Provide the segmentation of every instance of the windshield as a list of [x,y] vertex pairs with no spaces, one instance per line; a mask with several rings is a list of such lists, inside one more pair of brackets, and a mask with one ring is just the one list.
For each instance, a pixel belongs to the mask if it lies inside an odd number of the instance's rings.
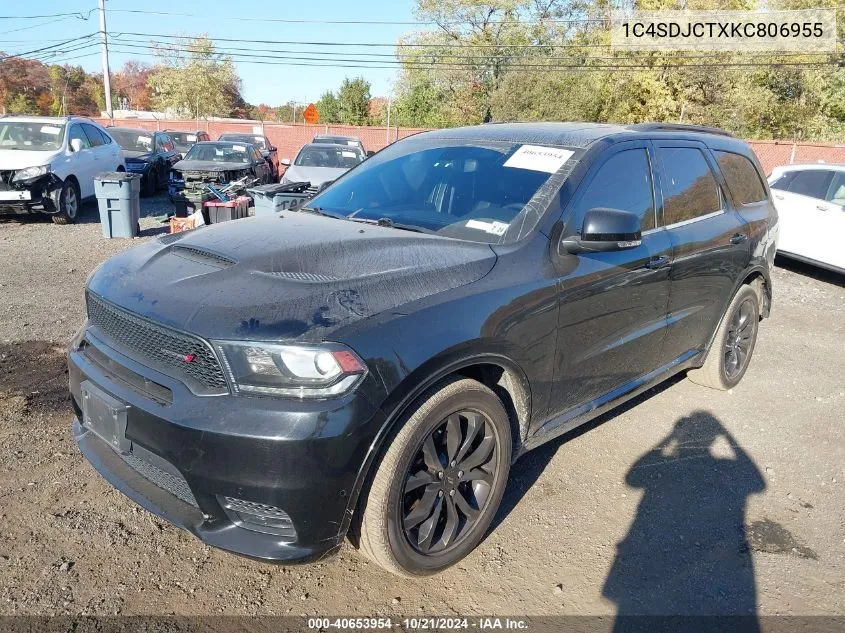
[[[568,149],[479,140],[429,139],[422,137],[394,144],[343,177],[309,202],[307,207],[332,215],[338,214],[356,220],[381,220],[457,238],[492,243],[500,242],[510,226],[520,218],[528,203],[554,172],[564,173],[563,167],[574,153]],[[522,222],[512,236],[531,230],[541,215],[532,207],[529,221]]]
[[130,151],[149,152],[153,151],[153,134],[142,130],[131,130],[115,128],[108,128],[108,132],[112,136],[122,149]]
[[177,132],[168,132],[168,134],[171,138],[176,146],[181,147],[188,147],[197,142],[197,133]]
[[318,167],[350,169],[362,162],[363,158],[360,152],[352,148],[345,148],[333,146],[316,147],[314,146],[307,146],[300,151],[293,165],[307,167]]
[[61,148],[63,142],[66,124],[46,123],[42,121],[28,122],[0,121],[0,149],[13,149],[33,151],[49,151]]
[[249,155],[249,145],[234,143],[216,142],[214,143],[199,143],[194,145],[185,156],[184,160],[206,161],[218,163],[238,163],[247,164],[251,162]]
[[263,150],[267,149],[267,144],[265,138],[262,136],[256,136],[245,134],[222,134],[219,140],[226,141],[235,141],[241,143],[251,144]]

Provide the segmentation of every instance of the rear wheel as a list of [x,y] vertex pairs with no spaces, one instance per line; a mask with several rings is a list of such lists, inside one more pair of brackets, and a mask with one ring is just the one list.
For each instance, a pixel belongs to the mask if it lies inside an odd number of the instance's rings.
[[141,194],[146,197],[154,196],[157,191],[159,179],[159,173],[157,167],[153,166],[147,174],[145,179],[142,180],[142,190]]
[[508,416],[500,400],[490,389],[474,380],[457,378],[424,394],[416,403],[416,408],[392,439],[379,464],[367,491],[363,495],[359,514],[361,550],[376,563],[395,574],[411,577],[433,574],[454,564],[471,552],[484,536],[500,503],[507,480],[511,457],[511,437]]
[[701,368],[690,370],[687,374],[691,381],[701,385],[720,390],[731,389],[740,382],[749,365],[756,342],[760,315],[758,294],[752,286],[744,285],[736,294],[730,304],[717,331],[704,364]]
[[81,203],[79,191],[78,187],[73,180],[69,179],[64,182],[58,196],[57,204],[58,212],[52,216],[52,221],[56,224],[63,225],[75,223],[79,215]]

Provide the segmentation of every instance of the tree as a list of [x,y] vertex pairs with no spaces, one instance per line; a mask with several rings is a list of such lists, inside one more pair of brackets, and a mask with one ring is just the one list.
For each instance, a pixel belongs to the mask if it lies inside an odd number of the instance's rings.
[[340,102],[334,92],[330,91],[325,91],[320,98],[315,104],[318,110],[320,118],[320,122],[325,123],[340,123]]
[[183,116],[232,116],[236,114],[245,115],[248,106],[240,94],[241,83],[230,57],[216,53],[214,45],[206,36],[192,39],[178,39],[174,44],[157,46],[156,52],[160,65],[151,71],[148,84],[152,91],[152,105],[158,109],[171,111]]
[[128,109],[141,110],[150,110],[152,103],[152,95],[149,85],[149,78],[153,71],[149,65],[132,60],[125,63],[122,69],[112,76],[112,91],[118,98],[120,104],[124,103]]
[[341,123],[353,125],[367,125],[369,121],[370,83],[362,77],[353,79],[345,78],[340,87],[337,98],[338,104],[338,115]]

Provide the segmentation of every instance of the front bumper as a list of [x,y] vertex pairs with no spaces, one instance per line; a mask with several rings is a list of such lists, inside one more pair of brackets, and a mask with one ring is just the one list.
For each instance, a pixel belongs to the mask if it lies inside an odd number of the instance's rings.
[[[0,192],[4,194],[0,200],[0,215],[20,215],[45,212],[50,213],[56,212],[50,193],[56,186],[48,176],[40,179],[34,183],[19,187],[12,187],[4,185],[0,188]],[[5,193],[16,197],[12,199],[1,199],[6,197]]]
[[[179,381],[137,363],[88,333],[84,339],[113,364],[99,362],[86,347],[72,346],[68,359],[70,389],[78,417],[72,429],[83,454],[104,478],[145,509],[196,535],[207,544],[254,558],[286,562],[312,562],[333,553],[341,544],[349,524],[348,507],[358,473],[381,420],[366,391],[377,381],[368,377],[354,394],[333,400],[308,402],[234,395],[196,396]],[[126,405],[125,425],[119,445],[112,446],[82,424],[83,392],[87,389],[99,390]],[[255,506],[283,511],[292,524],[294,535],[258,527],[232,511],[225,500],[233,498],[248,508]]]

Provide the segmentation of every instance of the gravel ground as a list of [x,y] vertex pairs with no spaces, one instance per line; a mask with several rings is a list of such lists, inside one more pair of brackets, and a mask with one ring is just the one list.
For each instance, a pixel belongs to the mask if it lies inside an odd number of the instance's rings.
[[[72,412],[66,393],[65,344],[84,318],[83,284],[95,265],[136,241],[102,239],[94,207],[88,207],[86,222],[63,228],[41,220],[0,220],[0,599],[0,614],[357,614],[364,615],[700,613],[817,614],[845,615],[845,318],[844,278],[782,261],[774,272],[775,300],[772,318],[763,322],[753,363],[742,383],[729,393],[713,392],[678,378],[581,430],[532,452],[515,465],[502,509],[487,540],[457,567],[429,580],[407,581],[386,574],[347,546],[332,560],[314,566],[286,567],[260,563],[215,550],[144,511],[107,485],[81,456],[70,435]],[[142,241],[164,228],[156,218],[170,208],[165,196],[143,201]]]

